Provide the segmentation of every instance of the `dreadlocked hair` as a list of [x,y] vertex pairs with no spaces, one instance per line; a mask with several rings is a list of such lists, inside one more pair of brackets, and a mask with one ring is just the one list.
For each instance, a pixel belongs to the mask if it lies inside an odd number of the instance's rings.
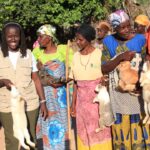
[[6,34],[5,36],[6,32],[6,29],[11,27],[19,29],[20,33],[20,42],[18,47],[20,50],[21,55],[22,53],[22,57],[25,57],[27,53],[26,51],[27,49],[25,35],[23,30],[21,26],[17,23],[13,22],[8,22],[10,23],[6,23],[3,28],[2,31],[2,38],[1,49],[4,57],[7,57],[8,55],[8,50],[9,52],[8,46],[6,40]]

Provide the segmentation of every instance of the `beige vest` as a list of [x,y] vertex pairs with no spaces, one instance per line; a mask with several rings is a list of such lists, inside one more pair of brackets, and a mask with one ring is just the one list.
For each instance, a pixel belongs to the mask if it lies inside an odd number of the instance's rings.
[[[16,69],[15,71],[8,57],[3,57],[3,55],[1,51],[0,52],[0,79],[9,79],[18,89],[21,94],[22,98],[24,98],[25,102],[25,106],[27,111],[31,111],[39,107],[39,98],[36,91],[35,85],[32,79],[31,80],[32,66],[32,55],[30,50],[27,50],[27,56],[22,58],[21,55],[18,57]],[[0,112],[10,112],[10,92],[6,87],[2,87],[1,89],[0,87]]]

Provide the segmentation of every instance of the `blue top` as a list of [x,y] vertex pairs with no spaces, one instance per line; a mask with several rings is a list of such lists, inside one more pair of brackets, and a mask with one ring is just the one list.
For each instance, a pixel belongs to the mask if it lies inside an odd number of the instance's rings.
[[102,60],[105,61],[107,60],[103,57],[105,57],[109,59],[113,58],[114,56],[120,52],[123,52],[122,48],[123,48],[125,52],[127,50],[132,51],[136,51],[136,53],[141,53],[143,48],[144,48],[145,42],[146,44],[146,39],[144,35],[140,34],[136,34],[133,38],[129,40],[124,42],[120,48],[119,43],[118,41],[117,41],[113,35],[109,35],[104,38],[103,40],[104,48]]

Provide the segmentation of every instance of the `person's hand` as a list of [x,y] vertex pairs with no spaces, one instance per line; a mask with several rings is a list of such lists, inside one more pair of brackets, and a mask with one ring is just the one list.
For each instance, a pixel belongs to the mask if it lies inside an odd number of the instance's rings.
[[4,87],[5,85],[7,89],[11,89],[11,85],[13,85],[13,83],[8,79],[2,79],[2,81],[4,85]]
[[133,51],[127,51],[123,53],[118,56],[121,62],[122,61],[131,61],[135,55],[135,52]]
[[42,62],[38,60],[37,65],[38,70],[40,70],[43,66]]
[[76,110],[75,105],[72,105],[70,109],[70,114],[72,117],[76,117]]
[[100,80],[100,84],[107,87],[109,86],[109,79],[108,75],[103,75],[105,76],[102,76]]
[[48,112],[45,101],[44,103],[41,103],[40,106],[42,116],[44,119],[45,120],[46,120],[48,116]]
[[53,81],[49,80],[48,79],[47,84],[48,86],[52,86],[53,88],[57,88],[63,86],[65,84],[63,83],[53,83]]

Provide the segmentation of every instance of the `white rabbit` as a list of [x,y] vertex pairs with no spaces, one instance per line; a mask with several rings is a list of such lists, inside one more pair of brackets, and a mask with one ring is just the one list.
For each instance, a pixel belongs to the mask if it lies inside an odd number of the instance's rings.
[[25,139],[27,143],[28,144],[33,147],[35,147],[35,144],[32,142],[31,142],[29,133],[27,127],[27,120],[25,112],[25,102],[23,98],[21,98],[21,96],[19,92],[15,86],[13,85],[11,85],[11,110],[13,121],[13,127],[14,135],[19,141],[21,145],[22,146],[26,149],[30,149],[30,147],[29,146],[25,144]]
[[140,84],[143,88],[143,92],[142,90],[143,94],[144,104],[144,108],[146,116],[143,121],[144,125],[146,122],[146,124],[150,124],[150,62],[148,61],[146,61],[143,66],[143,71],[141,73],[140,80]]
[[97,96],[94,98],[93,102],[98,102],[99,104],[99,113],[100,117],[99,122],[99,128],[95,130],[97,131],[95,132],[98,132],[102,130],[106,127],[110,126],[114,123],[114,119],[111,106],[110,98],[106,87],[102,85],[98,84],[96,87],[95,91],[98,92]]

